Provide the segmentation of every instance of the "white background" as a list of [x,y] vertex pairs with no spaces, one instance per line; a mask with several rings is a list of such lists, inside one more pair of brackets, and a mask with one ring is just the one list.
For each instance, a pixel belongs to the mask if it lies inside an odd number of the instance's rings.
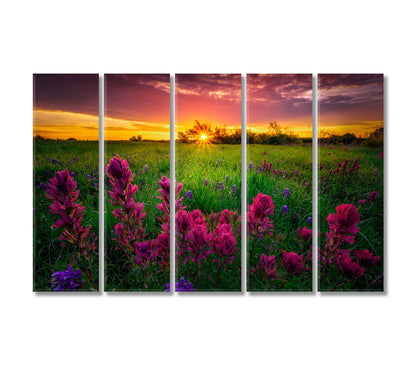
[[[86,0],[65,2],[36,0],[32,2],[1,2],[1,82],[1,219],[0,370],[4,373],[214,373],[252,373],[271,372],[294,373],[409,373],[415,371],[415,296],[416,290],[415,251],[415,98],[414,14],[409,1],[287,1],[280,5],[275,1],[156,1],[152,2],[103,1],[92,4]],[[154,73],[216,72],[247,73],[385,73],[386,164],[387,292],[383,295],[313,295],[161,297],[157,296],[44,296],[32,294],[32,73]]]

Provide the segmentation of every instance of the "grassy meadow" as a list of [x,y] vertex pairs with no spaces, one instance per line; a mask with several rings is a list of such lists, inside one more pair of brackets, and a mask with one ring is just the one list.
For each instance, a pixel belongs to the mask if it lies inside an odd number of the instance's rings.
[[[330,213],[336,213],[337,206],[344,204],[353,204],[359,212],[358,232],[355,236],[354,244],[343,243],[342,248],[352,253],[356,250],[367,250],[374,255],[381,257],[376,265],[366,270],[363,275],[355,279],[340,279],[338,273],[332,268],[325,269],[320,267],[318,273],[319,291],[383,291],[383,285],[384,253],[383,249],[384,223],[384,181],[383,160],[384,156],[382,147],[373,148],[362,146],[339,146],[321,145],[319,149],[318,186],[318,226],[319,232],[318,247],[324,250],[326,238],[324,234],[330,230],[326,219]],[[359,168],[348,171],[356,158]],[[342,165],[348,160],[347,167],[343,170]],[[373,200],[370,194],[375,192]]]
[[[302,243],[297,236],[298,228],[312,228],[312,145],[273,145],[251,144],[247,146],[247,206],[253,205],[253,200],[259,193],[271,197],[274,207],[273,215],[268,216],[274,228],[272,235],[254,235],[248,229],[247,250],[248,278],[247,291],[310,291],[312,287],[312,271],[310,270],[311,262],[307,260],[307,252],[311,250],[310,243]],[[281,250],[295,253],[303,257],[305,264],[302,271],[297,274],[288,274],[279,263],[281,259]],[[274,263],[277,268],[277,276],[268,277],[260,274],[259,262],[262,255],[274,257]],[[265,167],[266,164],[271,166]]]

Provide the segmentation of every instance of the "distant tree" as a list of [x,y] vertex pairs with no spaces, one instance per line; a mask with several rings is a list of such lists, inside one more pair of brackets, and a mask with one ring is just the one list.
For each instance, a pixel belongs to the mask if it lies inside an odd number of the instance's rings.
[[130,141],[139,142],[137,141],[142,141],[142,136],[140,135],[136,136],[132,136],[130,139]]

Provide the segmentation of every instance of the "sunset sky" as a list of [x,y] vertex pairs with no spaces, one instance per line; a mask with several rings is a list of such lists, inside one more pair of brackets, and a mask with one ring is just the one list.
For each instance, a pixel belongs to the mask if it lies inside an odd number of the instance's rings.
[[256,132],[263,132],[268,130],[269,122],[276,121],[283,127],[289,128],[296,134],[302,137],[312,137],[312,74],[247,74],[247,128]]
[[358,135],[363,135],[383,126],[383,74],[319,74],[318,79],[318,102],[319,110],[318,131],[325,130],[335,134],[342,134],[348,132]]
[[34,93],[33,97],[34,101],[34,107],[33,116],[34,124],[33,128],[34,136],[39,135],[44,137],[66,139],[72,137],[82,140],[98,140],[99,136],[99,121],[98,117],[99,111],[98,74],[34,74],[33,87]]
[[175,74],[175,81],[176,106],[175,115],[175,133],[184,132],[195,124],[195,120],[202,122],[209,122],[214,127],[241,128],[241,74]]
[[105,140],[123,140],[128,139],[133,136],[141,135],[143,139],[164,140],[170,140],[170,78],[169,74],[105,74]]

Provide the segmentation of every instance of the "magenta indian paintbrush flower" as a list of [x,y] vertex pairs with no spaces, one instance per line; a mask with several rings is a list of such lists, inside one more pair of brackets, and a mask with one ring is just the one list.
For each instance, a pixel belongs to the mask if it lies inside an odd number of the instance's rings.
[[270,256],[264,255],[266,254],[261,254],[261,255],[257,270],[258,272],[263,278],[272,280],[276,280],[278,277],[277,267],[275,263],[275,257],[274,255]]
[[342,251],[337,256],[337,264],[341,273],[345,275],[348,279],[355,279],[360,277],[364,274],[365,270],[365,269],[358,264],[353,261],[349,255],[348,251]]
[[222,265],[226,263],[231,264],[235,256],[232,256],[237,249],[236,244],[236,240],[233,235],[233,231],[230,224],[219,224],[217,228],[214,230],[214,234],[213,239],[211,243],[211,252],[217,257],[212,261],[218,263]]
[[266,233],[271,235],[274,231],[274,227],[268,216],[274,214],[274,205],[270,196],[264,195],[260,192],[253,200],[253,204],[249,205],[247,218],[248,224],[248,230],[250,235],[255,236]]
[[305,261],[304,263],[303,256],[299,255],[293,252],[286,252],[282,250],[281,249],[281,253],[280,266],[281,266],[287,270],[290,275],[293,275],[298,274],[304,271]]
[[111,198],[109,201],[112,204],[121,207],[113,210],[112,214],[122,222],[115,226],[116,239],[123,249],[130,253],[135,252],[135,246],[134,242],[142,241],[146,235],[143,225],[143,220],[146,214],[142,203],[134,201],[134,196],[139,186],[133,184],[134,174],[132,173],[126,160],[122,160],[118,155],[111,159],[106,169],[107,173],[112,189],[108,191]]
[[49,182],[46,196],[53,201],[50,207],[51,213],[58,215],[59,218],[52,227],[65,229],[63,233],[59,238],[64,244],[69,243],[77,246],[81,255],[85,254],[85,250],[91,252],[96,249],[94,234],[89,235],[91,226],[84,228],[81,224],[85,208],[81,203],[76,203],[79,195],[79,190],[76,190],[77,184],[71,176],[66,168],[65,170],[56,172],[55,177],[51,178]]

